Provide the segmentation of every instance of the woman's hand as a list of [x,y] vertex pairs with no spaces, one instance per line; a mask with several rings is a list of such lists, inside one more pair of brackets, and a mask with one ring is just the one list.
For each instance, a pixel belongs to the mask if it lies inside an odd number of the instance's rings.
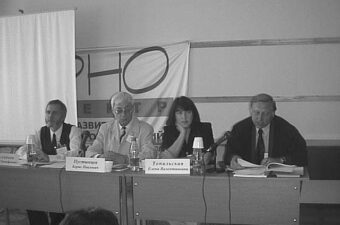
[[176,127],[178,131],[182,134],[185,134],[187,129],[182,126],[178,123],[176,123]]

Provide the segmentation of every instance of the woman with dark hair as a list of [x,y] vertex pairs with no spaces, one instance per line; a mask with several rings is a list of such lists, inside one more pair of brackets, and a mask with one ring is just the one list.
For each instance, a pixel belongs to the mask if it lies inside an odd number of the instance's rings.
[[[195,105],[192,100],[185,96],[181,96],[176,98],[171,106],[169,114],[168,119],[164,128],[163,141],[161,147],[160,158],[179,158],[186,157],[192,155],[193,149],[193,142],[195,137],[202,137],[203,141],[204,149],[208,148],[214,143],[213,134],[212,130],[211,123],[204,123],[200,121],[200,117],[197,109]],[[206,159],[210,158],[210,154],[206,154],[205,160]],[[209,159],[205,162],[208,163]]]

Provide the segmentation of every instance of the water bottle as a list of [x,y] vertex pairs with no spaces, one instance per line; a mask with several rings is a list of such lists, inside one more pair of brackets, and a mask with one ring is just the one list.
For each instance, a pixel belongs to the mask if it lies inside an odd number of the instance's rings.
[[204,174],[203,173],[203,167],[202,163],[203,163],[202,161],[203,153],[201,148],[194,148],[193,150],[193,154],[194,158],[192,163],[194,164],[192,166],[193,170],[193,174],[198,175]]
[[34,167],[36,166],[36,160],[37,162],[36,156],[37,154],[34,148],[33,137],[33,135],[28,135],[30,136],[27,136],[26,140],[27,156],[27,162],[29,166]]
[[155,134],[156,138],[155,137],[154,145],[156,148],[156,158],[158,159],[160,158],[161,148],[163,136],[164,131],[163,130],[159,130],[158,133]]
[[201,137],[196,137],[194,138],[193,147],[193,155],[192,166],[193,174],[195,175],[199,175],[203,174],[203,149],[204,147],[203,142],[203,138]]
[[131,171],[139,171],[140,167],[139,166],[139,151],[138,146],[136,141],[136,137],[131,137],[131,143],[129,151],[129,164]]

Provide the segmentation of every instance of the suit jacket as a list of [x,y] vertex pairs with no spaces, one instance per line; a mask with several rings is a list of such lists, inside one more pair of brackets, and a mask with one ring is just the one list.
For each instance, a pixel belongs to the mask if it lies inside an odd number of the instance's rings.
[[112,151],[124,155],[128,155],[129,153],[130,142],[129,139],[132,135],[137,138],[137,143],[141,151],[139,155],[141,159],[148,158],[155,158],[155,147],[153,144],[153,127],[144,121],[140,121],[137,117],[133,117],[127,128],[125,136],[123,138],[120,144],[120,131],[119,122],[114,119],[101,125],[95,140],[91,146],[89,146],[86,152],[86,157],[92,157],[98,154],[103,154],[107,151]]
[[[57,154],[56,149],[52,146],[52,142],[50,132],[50,128],[49,128],[46,126],[45,126],[41,128],[40,134],[40,138],[43,152],[48,155],[55,155]],[[60,140],[60,144],[62,145],[66,145],[67,149],[70,150],[70,138],[69,136],[71,132],[71,129],[73,125],[69,124],[63,123],[62,131]]]
[[[201,123],[193,123],[191,126],[191,130],[189,135],[188,142],[183,144],[182,148],[178,157],[180,158],[192,153],[193,151],[192,147],[193,143],[195,137],[202,137],[203,139],[204,148],[206,149],[210,147],[214,142],[212,129],[211,124],[212,123],[203,123],[199,122]],[[170,147],[176,140],[180,134],[176,127],[177,126],[165,126],[163,136],[161,149],[166,149]]]
[[[81,129],[73,125],[71,125],[71,129],[67,131],[65,131],[65,123],[63,126],[62,135],[60,140],[61,144],[66,144],[69,151],[68,152],[69,156],[78,156],[81,149]],[[35,131],[35,134],[33,140],[34,145],[37,150],[42,151],[47,154],[50,155],[57,154],[54,152],[49,151],[43,146],[47,144],[42,142],[48,142],[48,146],[50,142],[51,144],[50,133],[49,129],[47,129],[43,127],[39,128],[41,129]],[[26,145],[22,145],[16,152],[16,153],[21,159],[25,159],[26,158],[27,150],[25,146]],[[41,133],[46,133],[44,134]]]
[[[307,156],[306,143],[304,139],[296,128],[284,119],[275,115],[270,125],[269,144],[268,155],[274,158],[281,157],[286,157],[286,164],[292,164],[300,166],[304,166],[307,165]],[[231,132],[231,137],[227,143],[226,148],[225,160],[229,164],[232,155],[238,155],[248,161],[255,163],[256,155],[255,157],[256,129],[252,121],[251,117],[249,117],[235,124]]]

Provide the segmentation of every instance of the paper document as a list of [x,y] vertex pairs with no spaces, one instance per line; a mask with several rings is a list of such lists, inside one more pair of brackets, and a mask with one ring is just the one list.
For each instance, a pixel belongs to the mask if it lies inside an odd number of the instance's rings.
[[259,165],[255,164],[252,163],[247,161],[240,158],[238,158],[237,161],[242,167],[247,167],[248,169],[248,167],[252,168],[257,167],[263,167],[263,165]]
[[18,167],[22,167],[23,165],[24,164],[14,163],[6,163],[0,162],[0,166],[9,166]]
[[51,162],[50,164],[39,166],[42,168],[64,168],[65,166],[65,161],[57,161],[55,162]]
[[262,178],[266,178],[267,176],[268,175],[260,174],[234,174],[234,177],[251,177]]
[[243,177],[265,177],[270,174],[271,174],[278,177],[298,177],[303,175],[304,173],[304,169],[303,167],[299,167],[295,165],[291,165],[279,163],[272,162],[265,166],[266,165],[260,165],[254,164],[242,159],[238,159],[238,162],[243,168],[235,170],[234,172],[234,176]]

